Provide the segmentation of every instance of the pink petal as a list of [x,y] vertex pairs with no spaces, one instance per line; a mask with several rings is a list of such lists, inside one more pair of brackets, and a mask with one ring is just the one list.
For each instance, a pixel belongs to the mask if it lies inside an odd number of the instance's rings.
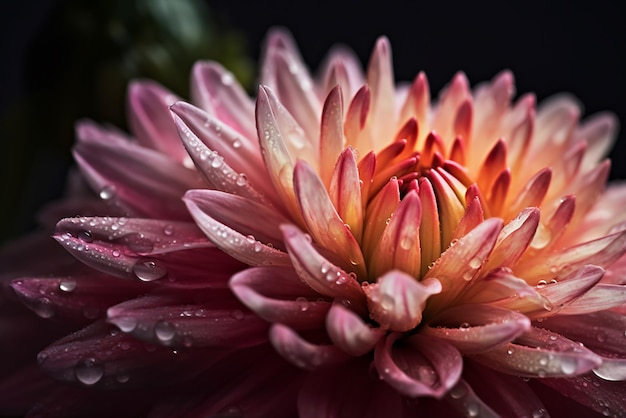
[[285,238],[285,242],[294,267],[301,281],[317,292],[323,295],[348,301],[356,311],[365,312],[363,293],[354,273],[349,274],[335,265],[319,253],[313,246],[309,238],[294,226],[286,224],[281,227]]
[[497,240],[493,251],[489,258],[485,270],[489,270],[498,267],[510,267],[516,264],[525,251],[535,235],[536,230],[539,223],[540,213],[539,209],[535,208],[526,208],[517,217],[504,226]]
[[197,61],[193,67],[191,77],[191,98],[194,104],[200,107],[243,135],[250,141],[255,140],[257,136],[253,121],[254,109],[254,104],[241,86],[235,79],[232,73],[223,68],[220,63],[205,61]]
[[371,117],[368,122],[371,128],[372,136],[376,142],[373,150],[379,150],[392,133],[388,131],[390,126],[394,126],[395,122],[394,84],[391,51],[391,47],[387,38],[381,37],[377,41],[369,62],[367,72],[367,82],[371,92],[372,98]]
[[[494,247],[498,236],[502,228],[502,221],[497,218],[491,218],[486,220],[446,250],[427,273],[426,278],[436,278],[441,282],[443,290],[438,296],[434,296],[430,303],[433,309],[437,306],[445,306],[458,296],[462,291],[477,274]],[[459,274],[464,279],[459,280]]]
[[379,339],[384,335],[384,331],[380,328],[374,328],[367,324],[355,313],[339,303],[335,303],[331,308],[326,318],[326,329],[330,338],[336,346],[345,352],[353,356],[360,356],[372,351]]
[[370,267],[370,275],[379,276],[392,269],[400,270],[411,276],[419,277],[421,270],[420,229],[422,210],[418,192],[410,191],[405,196],[391,216],[390,221],[383,231]]
[[99,192],[100,197],[110,203],[118,205],[127,210],[147,217],[180,220],[188,220],[189,216],[180,199],[187,189],[202,187],[204,183],[195,171],[173,161],[165,155],[122,139],[103,135],[101,129],[92,123],[82,123],[77,126],[77,133],[79,140],[74,149],[74,156],[88,182],[93,189]]
[[615,141],[619,127],[619,121],[613,113],[603,112],[594,115],[586,119],[581,126],[576,129],[573,136],[574,140],[584,139],[588,145],[583,162],[583,167],[590,167],[599,162],[606,156],[613,145]]
[[420,241],[422,245],[422,262],[421,277],[425,276],[429,268],[441,254],[442,250],[440,229],[439,214],[437,200],[431,182],[424,178],[419,180],[419,195],[422,206],[422,220],[420,228]]
[[603,284],[598,283],[582,296],[566,306],[559,312],[562,315],[576,315],[602,311],[621,306],[626,305],[626,286],[622,285]]
[[352,146],[356,149],[373,149],[373,140],[368,124],[371,101],[371,91],[366,83],[357,92],[350,103],[345,119],[344,128],[344,132],[346,140],[346,145]]
[[337,156],[341,154],[345,140],[343,134],[343,111],[342,90],[340,86],[334,86],[325,100],[321,118],[320,144],[319,148],[320,172],[320,176],[326,185],[330,185],[333,169],[332,162],[336,160]]
[[429,324],[422,332],[426,335],[436,337],[449,343],[463,354],[473,354],[487,351],[497,346],[508,343],[530,329],[530,320],[524,315],[510,310],[488,305],[461,305],[446,310],[440,313],[431,320]]
[[347,361],[350,357],[333,345],[315,345],[310,343],[303,339],[295,332],[290,328],[281,324],[274,324],[270,330],[270,340],[274,348],[288,361],[298,367],[311,370],[329,366]]
[[368,206],[365,218],[367,220],[364,226],[363,245],[368,260],[372,258],[376,249],[376,245],[387,225],[387,221],[396,210],[400,202],[400,195],[399,184],[397,178],[392,178],[372,200]]
[[[201,199],[206,199],[208,193],[200,191],[191,191],[186,194],[185,202],[189,211],[198,225],[210,240],[223,251],[243,263],[254,266],[267,265],[289,265],[289,259],[287,254],[271,245],[265,244],[259,241],[251,233],[255,230],[245,229],[249,226],[244,224],[244,231],[242,232],[222,223],[211,216],[216,214],[206,212],[206,206]],[[267,232],[273,233],[270,228],[264,228],[258,231],[262,237]],[[234,197],[230,197],[226,200],[234,201]],[[270,212],[265,207],[262,212]],[[223,199],[225,195],[215,196]],[[270,216],[275,217],[273,211]]]
[[296,273],[290,269],[274,267],[258,267],[245,270],[233,276],[230,282],[230,288],[240,301],[262,318],[270,322],[278,322],[297,329],[309,329],[322,328],[331,303],[321,299],[319,294],[300,281]]
[[552,171],[548,166],[535,174],[524,186],[517,196],[512,204],[508,209],[508,213],[518,213],[525,208],[530,207],[541,207],[544,197],[545,197],[551,182],[552,176]]
[[294,180],[295,192],[301,212],[310,233],[318,244],[335,252],[339,259],[343,261],[343,268],[350,271],[355,271],[359,277],[365,277],[365,263],[360,247],[349,228],[337,213],[322,182],[312,168],[302,160],[297,162],[294,172]]
[[455,348],[440,340],[416,334],[406,339],[406,346],[394,345],[400,334],[394,333],[379,341],[376,347],[374,363],[382,379],[402,394],[410,397],[425,396],[440,398],[456,385],[460,377],[462,369],[462,357]]
[[347,147],[340,155],[330,180],[329,195],[340,218],[349,226],[351,231],[357,242],[361,242],[363,227],[363,214],[362,199],[360,181],[355,152],[352,148]]
[[[122,331],[144,341],[157,345],[184,348],[210,347],[231,349],[257,345],[267,341],[267,323],[248,310],[229,294],[223,291],[213,291],[197,302],[188,298],[159,295],[151,295],[127,301],[109,308],[107,321],[117,326]],[[196,294],[195,299],[200,299]]]
[[339,45],[333,47],[322,64],[319,79],[324,81],[324,88],[322,96],[325,96],[330,90],[339,85],[341,89],[342,97],[343,101],[346,102],[353,97],[359,87],[363,85],[365,81],[363,73],[359,59],[353,51],[346,47]]
[[478,416],[486,418],[497,418],[501,416],[492,410],[491,407],[475,394],[471,386],[464,380],[460,378],[456,385],[449,390],[444,399],[446,402],[459,412],[466,416]]
[[168,116],[170,106],[181,99],[180,98],[156,82],[145,80],[132,82],[129,86],[128,94],[129,110],[129,118],[131,129],[141,145],[158,151],[178,162],[183,162],[188,156],[182,147],[176,130]]
[[513,342],[487,352],[475,355],[476,360],[489,367],[504,373],[525,377],[539,378],[550,377],[568,377],[585,373],[599,366],[602,362],[601,358],[589,350],[581,346],[576,342],[551,332],[537,328],[533,328]]
[[378,282],[362,287],[366,296],[371,318],[377,322],[381,328],[397,331],[407,331],[416,327],[421,321],[423,311],[430,296],[441,292],[441,283],[435,279],[429,279],[419,282],[412,276],[396,270],[392,270],[376,280]]
[[410,88],[405,102],[402,108],[400,119],[402,121],[406,120],[414,116],[417,120],[419,126],[422,131],[429,131],[428,122],[428,113],[430,102],[430,94],[428,82],[424,72],[420,72],[415,78]]
[[452,128],[454,125],[454,118],[459,108],[466,99],[470,98],[469,85],[467,78],[462,72],[458,72],[450,83],[440,94],[439,104],[437,109],[430,129],[436,131],[442,138],[447,149],[451,145],[455,137]]

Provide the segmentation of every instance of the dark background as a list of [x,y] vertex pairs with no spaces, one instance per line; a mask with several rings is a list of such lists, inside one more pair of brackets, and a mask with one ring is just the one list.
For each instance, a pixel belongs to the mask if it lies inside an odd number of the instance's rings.
[[[434,95],[448,82],[456,71],[463,70],[472,84],[491,78],[503,68],[514,71],[518,93],[534,91],[540,100],[552,94],[568,90],[585,105],[585,116],[606,109],[617,114],[622,124],[626,125],[625,74],[626,25],[620,2],[595,1],[587,4],[564,1],[485,2],[401,1],[356,2],[320,1],[297,2],[284,0],[253,1],[233,0],[206,1],[212,25],[237,31],[240,50],[254,62],[258,59],[260,45],[269,27],[278,25],[287,27],[293,34],[307,63],[315,69],[331,45],[339,42],[351,46],[365,64],[377,37],[385,34],[391,41],[397,80],[411,80],[420,69],[426,72]],[[55,81],[54,77],[76,63],[76,48],[68,53],[68,41],[51,38],[49,28],[60,20],[59,10],[68,2],[64,0],[32,0],[4,4],[0,16],[0,55],[2,59],[0,78],[0,114],[9,114],[14,103]],[[59,196],[62,191],[62,180],[71,160],[69,156],[70,141],[55,141],[55,136],[72,130],[71,123],[58,118],[54,124],[34,112],[28,124],[41,124],[45,134],[31,144],[22,144],[33,156],[30,170],[2,170],[3,184],[21,184],[18,193],[13,186],[1,191],[1,206],[13,208],[3,213],[1,241],[33,227],[34,212],[46,201]],[[626,134],[623,129],[613,153],[612,179],[626,178]],[[30,141],[14,130],[1,138],[4,162],[12,159],[10,145]],[[66,89],[59,101],[72,100],[73,95],[98,96],[99,92],[82,89],[82,93]],[[71,116],[101,118],[103,114],[86,107]],[[89,55],[81,49],[85,61],[98,59],[97,44]],[[124,109],[123,97],[110,97],[109,104]],[[41,101],[53,115],[56,100]],[[181,61],[180,72],[185,79],[190,65]],[[220,44],[222,35],[214,33],[213,44]],[[49,153],[47,143],[61,144]],[[47,130],[47,124],[60,125]]]

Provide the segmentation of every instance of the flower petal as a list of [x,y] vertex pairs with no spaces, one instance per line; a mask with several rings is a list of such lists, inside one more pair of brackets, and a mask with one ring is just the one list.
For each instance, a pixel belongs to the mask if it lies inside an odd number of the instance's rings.
[[320,294],[333,298],[338,298],[349,302],[354,310],[365,313],[364,298],[361,287],[355,277],[336,266],[318,252],[307,237],[294,226],[286,224],[281,226],[285,238],[285,242],[294,267],[301,281]]
[[343,133],[343,110],[342,91],[341,86],[333,86],[324,103],[321,118],[321,124],[319,154],[320,166],[320,176],[326,185],[329,187],[333,170],[332,162],[341,154],[345,140]]
[[538,208],[526,208],[517,217],[504,226],[486,265],[485,270],[490,270],[496,267],[510,267],[516,264],[534,237],[539,224],[540,212]]
[[[199,191],[190,191],[186,196],[185,201],[189,211],[198,225],[210,240],[223,251],[238,260],[246,264],[254,266],[265,265],[289,265],[289,259],[287,254],[267,244],[262,243],[253,236],[249,236],[249,232],[254,232],[249,230],[243,233],[228,226],[223,224],[206,212],[202,201],[198,201],[198,197],[206,197],[206,194]],[[261,235],[266,231],[261,230]],[[267,207],[264,212],[268,212]]]
[[334,344],[347,353],[353,356],[360,356],[369,352],[373,349],[380,338],[384,335],[385,331],[380,328],[374,328],[367,324],[355,313],[340,303],[334,303],[327,315],[326,320],[326,329],[330,338]]
[[188,157],[181,145],[175,128],[168,117],[168,107],[181,99],[164,87],[155,82],[147,80],[131,82],[128,89],[129,115],[130,127],[141,145],[161,152],[178,162],[183,162]]
[[524,315],[510,310],[488,305],[462,305],[450,308],[440,313],[423,329],[423,333],[440,339],[449,343],[463,354],[474,354],[489,350],[497,346],[510,342],[525,332],[530,328],[530,320]]
[[602,362],[600,357],[576,342],[549,331],[537,328],[533,328],[512,343],[497,347],[490,351],[475,355],[475,359],[486,366],[507,374],[513,374],[518,376],[534,378],[555,377],[568,377],[585,373],[599,366]]
[[363,291],[366,296],[371,318],[377,322],[381,328],[397,331],[408,331],[416,327],[422,321],[422,313],[430,296],[441,292],[441,283],[435,279],[428,279],[418,282],[414,277],[393,269],[378,279],[376,283],[364,285],[368,282],[363,282]]
[[391,47],[388,39],[384,37],[380,37],[377,41],[369,62],[367,72],[367,82],[371,91],[372,99],[371,116],[368,121],[371,131],[372,137],[378,142],[374,144],[374,150],[377,151],[383,147],[387,140],[391,138],[394,132],[390,132],[389,127],[395,126],[395,118],[396,116],[394,98],[394,84],[391,51]]
[[276,267],[258,267],[245,270],[234,275],[230,281],[230,288],[240,301],[262,318],[270,322],[278,322],[297,329],[314,329],[323,327],[326,315],[331,306],[330,302],[320,299],[320,295],[299,280],[294,270]]
[[404,395],[412,397],[423,396],[442,398],[450,389],[456,385],[460,377],[462,369],[462,357],[455,348],[440,340],[416,334],[403,340],[407,343],[402,345],[394,344],[401,334],[393,333],[380,340],[376,347],[374,361],[381,378],[394,388]]
[[300,160],[296,165],[294,172],[294,180],[295,192],[302,215],[310,233],[318,244],[334,252],[343,263],[341,267],[349,271],[355,271],[359,277],[365,277],[365,262],[359,245],[346,224],[339,216],[332,203],[321,180],[308,164]]
[[267,323],[248,310],[228,292],[214,291],[206,295],[194,294],[193,299],[155,294],[127,301],[109,308],[107,321],[118,326],[120,330],[142,340],[157,345],[184,348],[210,347],[231,349],[257,345],[267,341]]
[[361,242],[363,229],[363,214],[362,199],[359,172],[357,165],[355,151],[348,146],[340,155],[330,180],[329,194],[340,218],[349,226],[351,231],[357,242]]
[[295,332],[290,328],[281,324],[274,324],[270,330],[270,340],[274,348],[288,361],[298,367],[310,370],[314,370],[323,367],[329,366],[346,361],[351,357],[333,345],[318,345],[312,344],[303,339]]

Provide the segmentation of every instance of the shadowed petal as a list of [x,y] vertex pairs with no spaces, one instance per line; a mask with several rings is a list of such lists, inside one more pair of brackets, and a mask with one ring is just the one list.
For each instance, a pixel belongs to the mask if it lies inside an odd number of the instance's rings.
[[471,386],[464,379],[459,379],[456,385],[452,387],[445,397],[444,400],[459,412],[467,416],[473,416],[487,418],[497,418],[501,416],[492,410],[490,406],[477,396]]
[[333,264],[319,253],[313,246],[309,238],[294,226],[286,224],[281,226],[292,263],[299,277],[307,286],[323,295],[349,301],[353,308],[361,313],[365,311],[363,292],[353,273],[349,274]]
[[345,307],[340,303],[335,303],[331,308],[326,318],[326,330],[333,343],[347,353],[354,356],[360,356],[369,352],[373,349],[380,338],[384,335],[385,331],[380,328],[374,328],[364,322],[357,314]]
[[489,367],[507,374],[511,374],[526,377],[540,378],[549,377],[567,377],[586,373],[599,366],[602,362],[600,357],[576,342],[549,331],[537,328],[533,328],[513,342],[484,353],[477,354],[474,358],[481,363]]
[[381,378],[404,395],[412,397],[425,396],[441,398],[458,382],[462,369],[462,358],[458,351],[449,344],[437,339],[416,334],[404,340],[406,344],[395,344],[401,334],[394,333],[379,341],[375,350],[375,365]]
[[462,305],[445,310],[439,314],[424,328],[423,333],[444,340],[456,348],[463,354],[473,354],[489,350],[496,346],[510,342],[525,332],[530,328],[530,320],[524,315],[510,310],[488,305]]
[[498,267],[509,267],[515,265],[533,239],[539,222],[540,212],[538,208],[526,208],[519,215],[505,226],[500,233],[498,239],[486,265],[485,270],[489,270]]
[[275,349],[288,361],[298,367],[310,370],[314,370],[323,367],[329,366],[346,361],[351,357],[333,345],[318,345],[312,344],[306,341],[290,328],[281,324],[274,324],[270,330],[270,340]]
[[332,303],[320,299],[320,294],[314,291],[299,280],[297,274],[291,269],[272,267],[258,267],[245,270],[233,276],[229,283],[232,291],[241,302],[262,318],[270,322],[278,322],[297,329],[313,329],[323,327],[326,315]]

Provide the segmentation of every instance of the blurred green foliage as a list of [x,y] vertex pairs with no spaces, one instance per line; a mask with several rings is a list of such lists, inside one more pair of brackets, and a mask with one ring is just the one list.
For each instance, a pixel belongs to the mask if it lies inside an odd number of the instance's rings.
[[66,171],[71,162],[70,148],[74,140],[74,124],[77,119],[86,117],[126,129],[126,88],[130,79],[147,78],[156,80],[183,97],[188,97],[189,73],[194,62],[200,59],[215,59],[230,69],[244,86],[249,88],[253,79],[253,64],[247,54],[243,36],[228,28],[213,15],[206,2],[199,0],[61,0],[52,12],[28,51],[25,66],[25,94],[1,116],[0,127],[4,148],[1,167],[2,193],[0,243],[33,227],[36,211],[42,204],[61,195]]

